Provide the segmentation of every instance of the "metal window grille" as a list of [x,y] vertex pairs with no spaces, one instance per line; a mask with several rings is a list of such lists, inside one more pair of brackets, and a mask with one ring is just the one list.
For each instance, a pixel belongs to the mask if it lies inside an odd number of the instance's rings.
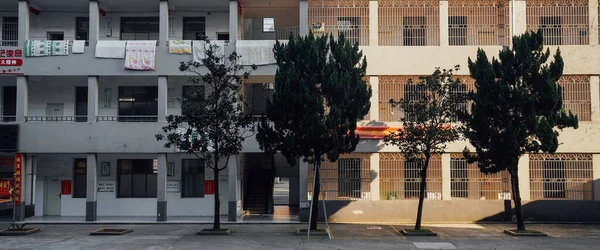
[[591,154],[531,154],[529,164],[530,173],[531,197],[532,200],[593,200],[593,162]]
[[589,44],[589,17],[588,0],[527,0],[526,14],[527,29],[535,31],[541,28],[544,38],[545,45],[585,45]]
[[439,36],[440,38],[439,26],[439,0],[379,0],[379,4],[378,11],[379,15],[378,19],[379,33],[379,46],[440,46]]
[[[401,153],[380,153],[379,185],[380,189],[380,200],[412,199],[418,199],[420,187],[420,170],[416,163],[406,161]],[[442,178],[441,155],[435,155],[431,158],[427,173],[426,182],[427,180],[425,199],[441,200]]]
[[567,76],[562,76],[559,83],[562,88],[563,105],[566,111],[570,111],[574,114],[578,116],[579,121],[591,121],[591,101],[590,84],[590,80],[589,76],[580,76],[571,75]]
[[[457,88],[455,88],[451,90],[451,94],[452,96],[456,96],[460,94],[465,96],[468,92],[476,90],[475,85],[475,80],[469,76],[456,76],[460,81],[463,85]],[[469,103],[465,100],[465,102],[456,104],[457,105],[456,110],[463,111],[461,112],[470,111],[470,107]],[[458,117],[452,117],[453,122],[454,121],[458,121]]]
[[452,199],[490,200],[511,200],[511,193],[510,176],[508,172],[504,171],[494,174],[482,174],[476,163],[469,164],[464,158],[462,154],[451,154],[451,195]]
[[[363,80],[365,80],[368,87],[372,86],[370,84],[370,76],[366,75],[367,76],[364,76]],[[369,112],[364,118],[363,116],[363,120],[367,120],[367,121],[371,119],[371,113],[369,110]]]
[[[321,163],[320,171],[322,182],[320,195],[320,199],[327,200],[371,200],[370,183],[371,183],[370,168],[370,153],[351,153],[342,155],[336,162],[325,161]],[[309,197],[312,197],[312,186],[314,175],[314,166],[311,164],[309,168],[309,189],[308,187]]]
[[495,45],[508,45],[510,41],[510,18],[508,0],[448,0],[449,21],[449,46]]
[[18,44],[18,17],[10,17],[6,16],[2,18],[2,36],[0,42],[0,46],[17,46]]
[[398,122],[404,114],[393,108],[389,102],[391,99],[398,100],[405,97],[405,93],[408,89],[406,88],[408,81],[418,81],[420,76],[379,76],[379,121]]
[[361,46],[369,46],[369,0],[309,0],[308,15],[309,23],[314,34],[331,34],[336,37],[343,32],[348,40]]

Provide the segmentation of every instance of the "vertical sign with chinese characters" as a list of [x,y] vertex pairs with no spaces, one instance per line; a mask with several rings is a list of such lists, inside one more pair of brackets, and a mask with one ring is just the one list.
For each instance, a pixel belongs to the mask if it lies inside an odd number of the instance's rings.
[[15,190],[14,189],[15,195],[15,205],[19,206],[21,203],[21,198],[22,172],[23,158],[22,154],[16,153],[18,154],[15,154]]
[[21,58],[23,54],[21,49],[10,49],[0,48],[0,74],[23,74],[21,68],[23,62]]
[[61,194],[64,195],[71,195],[72,193],[72,184],[71,180],[62,180],[61,183]]

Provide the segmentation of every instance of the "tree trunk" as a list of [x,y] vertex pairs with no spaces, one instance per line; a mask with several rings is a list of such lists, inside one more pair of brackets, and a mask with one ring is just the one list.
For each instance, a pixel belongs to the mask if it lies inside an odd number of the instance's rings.
[[421,173],[421,181],[420,186],[419,201],[418,208],[417,217],[415,225],[415,230],[420,230],[421,228],[422,214],[426,186],[426,182],[427,170],[429,162],[429,157],[426,157]]
[[511,183],[513,195],[513,198],[515,206],[515,213],[517,221],[517,230],[525,230],[525,227],[522,214],[522,210],[520,193],[519,184],[519,179],[518,174],[517,167],[509,167],[509,172],[511,176]]
[[316,173],[314,177],[314,183],[312,195],[312,203],[313,207],[311,209],[311,215],[310,230],[317,230],[318,220],[318,207],[320,188],[320,157],[315,157],[315,161],[314,166],[316,169]]
[[215,187],[214,196],[214,201],[215,199],[214,206],[214,218],[213,229],[216,230],[220,230],[220,202],[219,181],[219,167],[218,163],[219,161],[218,154],[215,153],[214,160],[214,189]]

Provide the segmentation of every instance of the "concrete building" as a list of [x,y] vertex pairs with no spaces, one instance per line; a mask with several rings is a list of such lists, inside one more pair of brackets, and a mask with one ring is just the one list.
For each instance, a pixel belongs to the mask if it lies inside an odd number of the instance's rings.
[[[2,149],[0,172],[5,178],[12,175],[15,153],[22,153],[23,165],[20,216],[81,216],[92,222],[100,216],[151,216],[162,222],[173,216],[211,216],[214,202],[213,173],[194,157],[163,148],[154,136],[164,124],[166,115],[181,113],[181,98],[185,91],[188,74],[178,71],[179,62],[193,60],[192,54],[176,54],[169,50],[172,40],[195,40],[202,34],[224,43],[224,52],[236,51],[244,56],[244,64],[260,64],[243,89],[254,106],[247,112],[264,113],[264,99],[270,95],[276,67],[268,52],[276,39],[286,39],[290,33],[305,35],[310,30],[317,34],[345,32],[350,39],[358,43],[368,59],[368,81],[373,90],[370,113],[358,126],[364,136],[355,153],[342,156],[338,162],[323,164],[323,194],[331,220],[339,222],[412,221],[416,213],[419,176],[410,162],[405,162],[397,148],[385,145],[377,136],[381,128],[398,126],[399,114],[392,112],[387,100],[404,96],[406,79],[432,73],[435,67],[450,68],[457,64],[464,67],[458,74],[472,87],[466,63],[480,47],[492,56],[511,43],[511,35],[541,28],[546,35],[546,43],[553,52],[560,47],[566,65],[562,81],[565,108],[580,116],[580,129],[563,131],[559,139],[562,144],[556,154],[525,155],[519,160],[520,186],[526,217],[532,220],[555,221],[600,221],[600,145],[595,141],[600,132],[600,54],[598,25],[599,9],[598,0],[273,0],[168,0],[28,0],[0,0],[0,105]],[[448,152],[435,158],[429,174],[424,222],[458,222],[509,219],[510,183],[506,174],[481,175],[474,164],[467,164],[460,154],[467,143],[459,142],[448,146]],[[296,207],[310,197],[311,169],[305,162],[291,167],[281,155],[270,156],[261,152],[255,139],[248,139],[241,154],[221,174],[221,211],[233,221],[246,212],[265,214],[273,213],[273,177],[289,177],[289,206]],[[123,59],[99,58],[109,41],[130,41],[135,40],[156,41],[155,70],[125,70]],[[31,56],[26,44],[34,40],[86,40],[83,54],[78,42],[69,42],[67,56]]]

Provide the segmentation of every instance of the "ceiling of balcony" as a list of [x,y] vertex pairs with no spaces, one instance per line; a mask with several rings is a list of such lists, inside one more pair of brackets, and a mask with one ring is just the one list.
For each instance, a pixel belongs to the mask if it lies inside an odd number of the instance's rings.
[[297,0],[240,0],[240,2],[244,8],[295,8],[299,7],[299,1]]
[[18,10],[18,1],[10,0],[0,0],[0,12],[14,12]]

